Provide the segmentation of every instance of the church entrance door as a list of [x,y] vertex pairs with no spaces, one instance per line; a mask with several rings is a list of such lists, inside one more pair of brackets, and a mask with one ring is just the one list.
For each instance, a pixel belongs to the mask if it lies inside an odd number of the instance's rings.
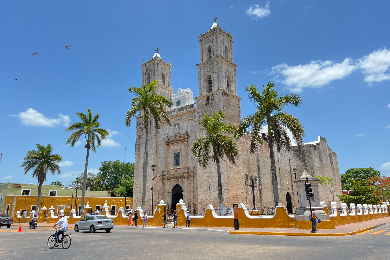
[[290,215],[293,211],[292,208],[292,205],[291,196],[289,192],[287,192],[286,196],[287,206],[287,210]]
[[178,200],[183,199],[183,191],[182,187],[178,184],[177,184],[173,187],[172,192],[172,200],[171,209],[173,213],[173,210],[176,210],[176,204],[180,201]]

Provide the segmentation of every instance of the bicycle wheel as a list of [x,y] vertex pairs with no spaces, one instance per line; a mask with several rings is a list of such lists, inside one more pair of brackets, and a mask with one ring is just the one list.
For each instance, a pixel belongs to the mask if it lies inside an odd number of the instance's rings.
[[63,238],[62,242],[62,246],[64,249],[68,249],[70,247],[71,243],[71,237],[68,235],[64,235]]
[[47,244],[50,249],[52,249],[56,243],[56,239],[54,235],[52,235],[48,238],[48,242]]

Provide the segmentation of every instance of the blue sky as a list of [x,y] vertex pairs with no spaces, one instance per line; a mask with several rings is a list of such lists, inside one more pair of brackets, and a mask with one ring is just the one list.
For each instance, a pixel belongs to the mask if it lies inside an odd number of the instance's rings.
[[272,80],[280,94],[298,93],[304,100],[299,108],[287,107],[286,111],[300,119],[305,129],[304,142],[316,141],[319,135],[325,137],[338,158],[340,174],[350,168],[371,167],[381,171],[382,175],[390,176],[390,66],[389,1],[291,1],[135,1],[2,1],[0,11],[0,151],[2,155],[0,167],[0,182],[36,183],[29,172],[25,175],[21,166],[27,151],[37,148],[35,144],[52,144],[53,152],[62,155],[61,175],[48,175],[46,184],[58,180],[67,185],[84,169],[86,150],[82,145],[71,147],[65,143],[70,134],[65,131],[67,126],[78,121],[77,112],[86,113],[89,107],[94,114],[100,113],[101,126],[111,132],[110,138],[90,156],[88,170],[96,173],[102,161],[117,160],[134,162],[135,126],[125,127],[124,118],[133,96],[127,92],[130,86],[141,86],[141,61],[150,59],[158,46],[162,59],[172,62],[172,87],[176,90],[180,88],[191,88],[195,98],[198,94],[197,64],[199,60],[198,36],[211,28],[214,17],[218,17],[218,25],[234,37],[234,61],[237,65],[237,83],[243,117],[254,112],[255,107],[249,100],[244,88],[251,83],[260,88]]

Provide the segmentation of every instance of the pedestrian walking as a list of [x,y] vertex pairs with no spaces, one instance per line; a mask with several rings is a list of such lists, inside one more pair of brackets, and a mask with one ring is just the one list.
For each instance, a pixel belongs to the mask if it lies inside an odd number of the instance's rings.
[[187,211],[186,222],[186,227],[190,227],[190,215],[189,211]]
[[163,219],[163,225],[164,223],[163,228],[166,228],[167,222],[167,215],[165,210],[164,213],[162,217]]
[[313,208],[310,216],[310,219],[312,223],[312,228],[311,233],[316,233],[317,229],[316,231],[316,226],[318,217],[316,216],[315,211]]
[[134,216],[134,226],[137,227],[138,213],[139,212],[135,211]]
[[176,228],[175,227],[177,228],[177,218],[176,210],[174,210],[173,215],[173,219],[174,227],[172,228]]
[[147,217],[146,211],[145,211],[142,217],[143,223],[143,227],[146,227],[146,223],[148,218]]
[[129,214],[128,227],[129,225],[133,226],[133,216],[131,212]]

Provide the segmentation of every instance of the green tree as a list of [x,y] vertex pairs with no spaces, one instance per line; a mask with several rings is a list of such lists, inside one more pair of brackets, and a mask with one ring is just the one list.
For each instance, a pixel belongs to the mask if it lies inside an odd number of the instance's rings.
[[58,181],[55,181],[50,184],[53,185],[62,186],[62,182]]
[[380,172],[370,167],[371,168],[353,168],[349,169],[343,174],[341,176],[342,190],[352,190],[354,191],[350,194],[337,195],[340,199],[340,200],[348,204],[352,203],[359,204],[375,204],[380,201],[380,197],[376,193],[376,187],[371,184],[370,180],[374,178],[380,178]]
[[134,94],[135,96],[132,100],[132,107],[127,111],[125,119],[125,123],[128,128],[131,124],[131,120],[138,114],[140,116],[140,120],[142,120],[145,136],[145,142],[143,162],[143,179],[142,202],[142,209],[145,209],[146,187],[147,178],[148,160],[148,139],[149,129],[152,125],[152,121],[154,121],[154,127],[158,130],[164,119],[170,126],[171,124],[170,119],[166,110],[166,108],[172,106],[172,101],[163,96],[156,93],[156,88],[157,80],[152,82],[148,85],[143,84],[140,88],[134,87],[129,87],[129,92]]
[[129,162],[127,163],[121,162],[118,160],[114,161],[106,161],[102,162],[96,177],[96,184],[99,190],[109,190],[113,191],[121,185],[124,178],[128,177],[133,178],[134,176],[134,164]]
[[[99,185],[97,181],[97,176],[94,174],[88,171],[87,176],[86,188],[88,191],[88,189],[92,191],[98,191],[102,189],[99,189]],[[71,186],[75,189],[77,186],[77,189],[81,189],[79,188],[82,187],[84,173],[79,173],[77,178],[80,180],[78,182],[77,179],[71,182]]]
[[57,154],[52,154],[52,148],[50,144],[46,146],[41,145],[36,143],[37,150],[32,150],[28,151],[21,167],[24,167],[24,171],[25,175],[28,171],[32,170],[32,176],[37,178],[38,182],[38,195],[36,207],[36,213],[38,216],[40,198],[42,195],[42,183],[46,180],[47,172],[50,171],[53,175],[57,172],[60,175],[60,167],[58,163],[62,161],[62,157]]
[[[357,184],[353,181],[356,180],[367,180],[368,178],[375,177],[379,177],[380,175],[380,171],[378,171],[370,167],[368,168],[353,168],[349,169],[345,172],[346,173],[341,175],[341,181],[343,190],[352,190],[352,186]],[[364,183],[365,185],[365,182],[361,183],[363,184]]]
[[[258,145],[263,144],[263,140],[268,143],[270,152],[271,168],[271,175],[275,206],[277,206],[279,199],[278,183],[276,171],[276,167],[274,149],[275,144],[279,153],[283,146],[290,150],[291,141],[287,131],[290,130],[293,138],[299,145],[302,141],[302,137],[304,136],[304,131],[303,127],[298,119],[291,115],[282,111],[286,105],[291,105],[298,106],[302,103],[302,99],[297,94],[285,95],[278,95],[278,92],[274,88],[274,84],[270,82],[264,87],[262,92],[259,92],[255,86],[251,85],[246,88],[250,99],[255,103],[257,108],[254,114],[246,117],[242,120],[236,134],[237,138],[245,134],[250,130],[251,132],[251,153],[255,152]],[[267,133],[261,133],[265,126],[269,126]]]
[[231,136],[235,133],[235,127],[224,122],[225,117],[224,112],[220,111],[215,113],[213,117],[210,117],[207,112],[201,124],[205,131],[205,136],[194,141],[192,148],[192,154],[197,158],[198,162],[202,167],[206,167],[211,159],[215,162],[217,167],[218,187],[219,213],[220,215],[222,212],[223,205],[222,184],[220,162],[224,159],[225,155],[232,164],[235,164],[235,160],[238,155],[238,151],[237,146],[234,140]]
[[[89,108],[87,114],[77,113],[77,114],[82,121],[73,124],[65,130],[68,132],[74,131],[67,140],[66,144],[70,144],[73,148],[75,144],[84,134],[86,142],[85,148],[87,149],[86,161],[83,179],[82,191],[81,210],[82,214],[84,207],[84,201],[86,188],[87,178],[87,171],[89,155],[89,151],[91,148],[93,152],[96,152],[96,147],[101,146],[101,140],[106,138],[109,134],[105,129],[99,128],[100,124],[98,120],[100,116],[98,113],[94,117],[91,112]],[[94,145],[96,141],[97,145]]]
[[118,196],[124,197],[124,196],[128,197],[132,197],[133,195],[133,185],[134,181],[133,177],[129,176],[125,176],[122,180],[118,187],[114,189],[115,194]]
[[351,179],[349,182],[348,187],[353,191],[350,195],[345,194],[341,195],[337,195],[340,199],[342,201],[348,204],[352,203],[359,204],[376,204],[380,201],[380,197],[376,195],[375,194],[375,189],[369,185],[369,180],[367,179]]

